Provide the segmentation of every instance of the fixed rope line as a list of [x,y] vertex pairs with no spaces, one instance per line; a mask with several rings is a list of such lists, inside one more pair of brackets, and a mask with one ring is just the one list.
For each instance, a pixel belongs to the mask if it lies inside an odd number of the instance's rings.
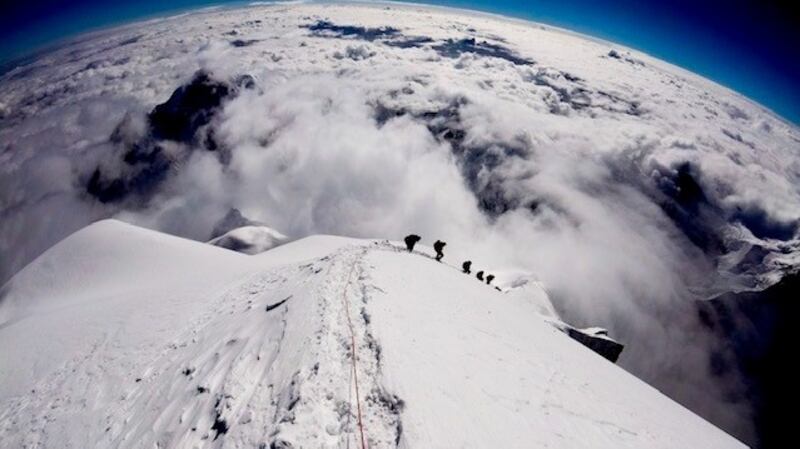
[[355,260],[350,269],[345,286],[342,292],[342,301],[345,309],[348,327],[350,332],[351,341],[352,363],[352,369],[356,395],[357,415],[357,419],[361,442],[361,449],[367,449],[365,434],[363,423],[358,380],[357,371],[357,365],[356,344],[354,327],[351,319],[350,312],[349,302],[347,298],[347,292],[357,261]]

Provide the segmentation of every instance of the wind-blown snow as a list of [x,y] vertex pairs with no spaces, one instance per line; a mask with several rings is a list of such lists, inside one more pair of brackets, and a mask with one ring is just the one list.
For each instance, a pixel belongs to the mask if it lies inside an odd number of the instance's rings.
[[[396,243],[317,236],[290,243],[256,256],[247,256],[109,220],[88,226],[52,248],[12,279],[0,308],[0,443],[1,447],[295,447],[359,447],[358,402],[368,447],[590,447],[602,448],[743,447],[737,441],[636,378],[552,328],[529,302],[516,300],[423,253],[409,254]],[[357,376],[360,402],[353,389]],[[352,372],[354,338],[356,371]]]
[[499,272],[520,272],[542,283],[558,312],[577,326],[603,326],[627,345],[620,365],[742,438],[753,440],[752,415],[742,380],[734,368],[720,365],[720,345],[698,321],[694,302],[722,292],[767,287],[798,264],[800,205],[800,131],[763,108],[722,87],[636,51],[536,24],[450,10],[404,5],[301,4],[219,9],[131,25],[90,35],[0,76],[0,283],[65,236],[98,219],[112,217],[202,242],[211,239],[216,223],[233,209],[294,239],[318,233],[399,239],[411,232],[448,242],[448,256]]

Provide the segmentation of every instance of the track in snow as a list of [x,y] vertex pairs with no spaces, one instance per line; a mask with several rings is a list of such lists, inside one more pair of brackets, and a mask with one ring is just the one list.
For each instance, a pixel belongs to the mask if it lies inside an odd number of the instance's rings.
[[[370,332],[367,306],[372,286],[367,284],[361,260],[367,248],[349,246],[318,260],[261,271],[219,292],[206,312],[187,322],[174,324],[179,328],[170,341],[142,349],[137,353],[119,354],[113,346],[119,335],[111,335],[39,382],[31,394],[5,403],[10,405],[0,412],[0,441],[3,447],[227,447],[297,448],[308,447],[362,448],[358,419],[363,421],[364,446],[371,448],[397,448],[402,436],[400,413],[404,403],[381,386],[380,347]],[[86,425],[81,416],[102,416],[102,425],[95,424],[82,433],[73,430]],[[73,435],[60,441],[61,434]],[[359,394],[355,392],[357,377]]]

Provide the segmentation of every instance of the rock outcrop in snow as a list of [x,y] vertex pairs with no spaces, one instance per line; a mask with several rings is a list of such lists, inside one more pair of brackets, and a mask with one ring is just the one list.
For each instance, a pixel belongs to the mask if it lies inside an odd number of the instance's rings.
[[554,327],[580,343],[596,352],[612,362],[616,362],[624,348],[623,344],[609,337],[606,329],[595,327],[580,329],[564,322],[555,309],[542,284],[530,275],[511,276],[504,284],[504,291],[507,298],[513,301],[523,302],[531,305],[540,314],[543,319]]
[[697,302],[698,312],[706,326],[721,337],[723,342],[715,359],[714,368],[721,377],[737,369],[743,370],[752,381],[747,386],[747,394],[752,398],[757,410],[754,419],[756,427],[764,437],[760,443],[764,447],[780,447],[793,437],[792,431],[793,425],[791,416],[783,412],[795,406],[795,397],[787,393],[785,386],[795,385],[797,381],[786,355],[795,352],[800,343],[795,322],[800,314],[800,303],[797,299],[800,291],[800,272],[795,272],[787,275],[777,283],[762,291],[744,291],[736,293],[725,293],[709,301]]
[[590,328],[580,329],[567,325],[564,323],[560,323],[557,328],[565,332],[568,336],[601,355],[612,362],[616,362],[625,346],[612,339],[608,335],[607,330],[600,328]]

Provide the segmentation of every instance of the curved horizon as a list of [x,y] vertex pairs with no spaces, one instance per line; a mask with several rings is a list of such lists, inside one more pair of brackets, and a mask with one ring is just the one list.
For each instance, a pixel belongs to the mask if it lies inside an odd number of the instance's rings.
[[[775,22],[753,23],[754,30],[744,29],[742,23],[744,10],[755,6],[749,1],[734,1],[728,11],[719,11],[707,5],[696,7],[683,0],[640,2],[624,0],[618,2],[577,0],[562,2],[511,0],[408,0],[400,3],[445,7],[498,15],[552,26],[634,49],[703,77],[732,90],[765,108],[792,124],[800,124],[800,87],[796,81],[800,76],[800,51],[790,44],[800,38],[800,30],[784,37],[784,21],[791,21],[791,17],[785,17]],[[170,0],[157,2],[150,0],[107,7],[96,0],[32,0],[24,5],[13,5],[3,16],[0,33],[0,74],[28,60],[88,33],[210,7],[244,7],[256,3],[294,3],[278,1],[253,2],[218,0]],[[308,3],[348,3],[335,0],[309,0]],[[609,3],[628,4],[629,8],[611,7]],[[772,6],[771,17],[781,12],[779,7]],[[367,0],[362,3],[393,3]],[[709,22],[711,16],[720,18]]]

